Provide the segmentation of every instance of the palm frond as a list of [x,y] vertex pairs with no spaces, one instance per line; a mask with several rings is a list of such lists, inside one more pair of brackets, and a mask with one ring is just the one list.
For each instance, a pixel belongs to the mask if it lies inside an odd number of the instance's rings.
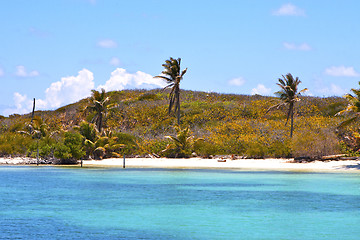
[[344,121],[341,123],[340,123],[338,127],[341,128],[347,126],[352,123],[356,121],[354,120],[356,120],[360,117],[357,115],[349,119]]

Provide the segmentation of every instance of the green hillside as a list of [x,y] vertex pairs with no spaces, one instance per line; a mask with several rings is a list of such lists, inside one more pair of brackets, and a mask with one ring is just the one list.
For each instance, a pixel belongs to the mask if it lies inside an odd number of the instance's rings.
[[[195,154],[206,157],[213,155],[233,155],[258,158],[267,157],[287,157],[308,156],[314,158],[325,155],[349,152],[352,142],[348,141],[350,131],[336,128],[346,117],[334,115],[347,106],[347,100],[339,97],[320,98],[316,97],[301,97],[301,101],[295,103],[295,125],[293,139],[289,138],[290,128],[289,124],[285,126],[286,118],[286,109],[274,109],[268,113],[268,109],[279,102],[278,98],[271,97],[213,93],[181,90],[181,126],[182,130],[189,126],[190,133],[184,133],[188,137],[187,148],[181,155],[189,156]],[[0,119],[0,156],[29,156],[36,157],[38,145],[41,158],[54,158],[71,159],[91,157],[96,158],[120,156],[124,153],[133,156],[146,156],[150,154],[162,156],[173,156],[174,152],[168,151],[162,152],[169,144],[174,144],[174,140],[164,137],[168,135],[176,137],[176,116],[168,114],[168,91],[156,90],[130,90],[107,92],[111,106],[103,122],[103,133],[96,132],[96,127],[90,123],[94,118],[95,112],[85,110],[89,103],[89,98],[60,108],[54,111],[36,111],[32,129],[29,125],[31,121],[31,114],[21,115],[12,115]]]

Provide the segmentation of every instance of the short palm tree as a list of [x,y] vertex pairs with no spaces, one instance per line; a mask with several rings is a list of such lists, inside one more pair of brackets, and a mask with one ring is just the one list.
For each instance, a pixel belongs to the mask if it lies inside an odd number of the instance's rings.
[[[37,166],[39,163],[39,140],[46,136],[48,131],[48,127],[43,121],[41,117],[36,116],[32,115],[32,118],[30,123],[25,126],[26,131],[19,131],[19,133],[27,135],[33,138],[34,139],[36,139],[37,149]],[[50,136],[51,137],[54,133],[51,133]],[[35,104],[35,99],[34,102]]]
[[114,104],[110,104],[110,99],[106,95],[105,89],[101,89],[101,92],[96,90],[92,90],[92,94],[90,98],[89,104],[86,109],[95,112],[95,116],[93,117],[92,122],[95,122],[98,131],[101,133],[103,126],[104,121],[106,117],[107,112],[113,105]]
[[346,120],[340,124],[340,128],[341,127],[345,126],[351,123],[360,118],[360,89],[351,89],[354,95],[350,94],[347,94],[343,97],[347,99],[349,103],[347,107],[343,110],[337,113],[336,115],[340,115],[350,113],[354,114],[353,115],[350,119]]
[[162,152],[167,154],[167,156],[178,158],[179,157],[188,157],[190,156],[195,142],[203,140],[204,139],[194,139],[194,138],[191,134],[189,127],[183,128],[183,129],[178,126],[174,126],[174,128],[176,132],[176,137],[174,136],[165,136],[165,138],[169,138],[172,142],[169,144],[167,146]]
[[294,78],[289,72],[286,76],[282,75],[282,76],[283,77],[278,79],[279,83],[276,84],[282,89],[279,91],[274,93],[282,100],[282,102],[272,107],[273,109],[274,107],[278,108],[282,106],[288,106],[287,117],[287,119],[285,124],[286,126],[290,118],[291,122],[290,137],[291,139],[293,135],[294,123],[294,106],[295,102],[300,101],[299,96],[304,92],[308,90],[307,88],[304,89],[300,91],[298,91],[298,86],[301,82],[299,78],[297,76],[294,80]]
[[175,59],[171,57],[170,58],[170,59],[165,61],[165,62],[166,63],[161,65],[165,68],[163,72],[162,70],[162,75],[156,76],[154,77],[164,79],[167,83],[168,85],[164,88],[171,88],[171,90],[169,96],[169,107],[168,110],[170,115],[172,108],[174,108],[174,113],[176,114],[177,120],[178,125],[180,125],[180,83],[183,77],[187,70],[187,68],[182,71],[180,69],[181,58]]

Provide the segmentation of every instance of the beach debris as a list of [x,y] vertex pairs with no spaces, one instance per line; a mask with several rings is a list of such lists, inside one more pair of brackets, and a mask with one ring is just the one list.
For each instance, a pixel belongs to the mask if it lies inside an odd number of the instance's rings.
[[359,160],[359,157],[353,156],[351,157],[340,157],[340,160]]
[[339,160],[341,156],[342,157],[344,157],[347,155],[345,154],[338,154],[336,155],[331,155],[323,156],[322,155],[321,160]]
[[295,157],[293,162],[298,163],[305,163],[313,161],[313,159],[312,159],[308,156],[301,156],[299,157]]

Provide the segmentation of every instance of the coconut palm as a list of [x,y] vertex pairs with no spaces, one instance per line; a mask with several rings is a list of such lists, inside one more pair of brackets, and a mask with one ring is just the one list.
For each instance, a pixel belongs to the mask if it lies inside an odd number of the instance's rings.
[[192,136],[189,127],[182,129],[178,126],[174,126],[174,127],[176,131],[176,137],[174,136],[164,136],[172,141],[172,143],[167,145],[166,149],[165,149],[161,152],[167,153],[170,155],[169,156],[177,158],[178,157],[187,157],[191,154],[191,150],[193,141],[193,136]]
[[272,107],[273,109],[274,107],[278,108],[282,106],[288,106],[287,117],[287,119],[285,125],[286,126],[290,118],[291,122],[290,137],[291,139],[293,135],[294,123],[294,108],[295,102],[299,101],[300,100],[299,96],[304,92],[308,90],[307,88],[304,89],[300,91],[298,91],[298,87],[301,82],[299,78],[297,76],[294,80],[294,78],[289,72],[286,76],[282,75],[282,76],[283,77],[278,79],[279,83],[276,84],[282,89],[279,91],[274,93],[282,100],[282,102]]
[[343,97],[347,99],[349,103],[347,107],[343,110],[337,113],[336,115],[340,115],[345,114],[352,113],[353,115],[350,119],[346,120],[340,124],[340,128],[341,127],[345,126],[351,123],[360,118],[360,89],[351,89],[354,95],[351,94],[347,94]]
[[[19,131],[19,133],[27,135],[33,138],[34,139],[36,139],[37,151],[37,166],[39,163],[39,140],[46,136],[48,131],[48,127],[43,121],[41,117],[35,116],[32,115],[32,117],[31,122],[25,125],[25,130],[23,131]],[[50,138],[53,134],[55,133],[50,133]]]
[[174,113],[176,114],[177,120],[178,125],[180,125],[180,83],[183,77],[187,70],[187,68],[180,72],[180,68],[181,58],[175,59],[171,57],[170,58],[170,59],[165,61],[165,64],[161,64],[165,69],[166,70],[162,71],[162,75],[156,76],[154,77],[156,78],[160,78],[166,81],[168,85],[163,89],[171,88],[171,90],[169,96],[169,106],[168,110],[170,115],[172,109],[174,108]]
[[110,104],[110,99],[106,95],[105,89],[101,89],[101,92],[100,92],[96,90],[92,90],[92,94],[90,98],[89,104],[91,104],[85,109],[96,112],[94,118],[93,116],[92,122],[96,122],[95,123],[100,134],[101,132],[106,115],[108,110],[113,107],[113,104]]
[[191,154],[195,144],[199,142],[205,140],[202,138],[197,138],[195,139],[191,132],[189,127],[183,128],[177,125],[178,126],[174,126],[174,128],[176,132],[176,136],[165,136],[165,138],[171,139],[171,143],[167,145],[166,150],[165,148],[162,152],[166,154],[167,156],[172,157],[178,158],[179,157],[189,157]]

